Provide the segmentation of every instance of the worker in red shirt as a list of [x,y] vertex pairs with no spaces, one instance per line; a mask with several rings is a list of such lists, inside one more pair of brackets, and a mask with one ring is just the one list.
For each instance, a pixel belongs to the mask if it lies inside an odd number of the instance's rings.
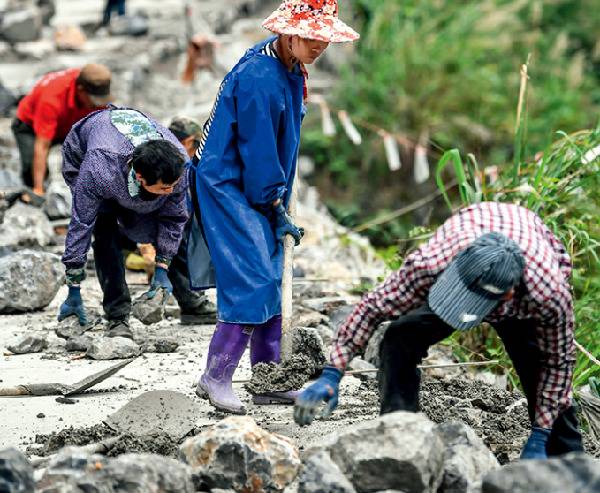
[[48,73],[37,82],[31,91],[19,103],[16,115],[11,127],[19,149],[22,166],[22,177],[24,184],[32,189],[33,196],[29,198],[34,202],[43,202],[44,184],[47,173],[47,160],[50,148],[54,144],[62,143],[74,123],[96,110],[105,106],[111,99],[110,91],[111,73],[107,66],[96,64],[88,64],[83,67]]

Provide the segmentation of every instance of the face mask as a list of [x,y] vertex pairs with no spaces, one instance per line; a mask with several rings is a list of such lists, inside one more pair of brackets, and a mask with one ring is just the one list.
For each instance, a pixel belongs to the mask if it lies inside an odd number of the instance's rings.
[[136,174],[133,168],[131,168],[128,177],[128,190],[131,197],[134,198],[139,197],[141,200],[148,201],[154,200],[159,197],[159,195],[149,192],[143,187],[141,183],[137,178]]

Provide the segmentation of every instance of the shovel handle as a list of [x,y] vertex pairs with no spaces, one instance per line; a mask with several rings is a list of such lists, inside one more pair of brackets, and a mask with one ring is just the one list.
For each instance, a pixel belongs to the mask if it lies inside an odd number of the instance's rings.
[[29,391],[24,385],[19,385],[15,387],[6,387],[0,388],[0,397],[5,397],[20,396],[31,395]]

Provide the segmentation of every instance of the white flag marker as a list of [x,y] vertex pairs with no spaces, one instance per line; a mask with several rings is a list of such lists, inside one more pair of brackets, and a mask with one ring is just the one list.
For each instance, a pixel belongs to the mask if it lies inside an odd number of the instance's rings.
[[340,110],[338,113],[338,117],[340,121],[345,132],[354,145],[360,145],[362,142],[362,138],[360,134],[354,125],[348,113],[344,110]]

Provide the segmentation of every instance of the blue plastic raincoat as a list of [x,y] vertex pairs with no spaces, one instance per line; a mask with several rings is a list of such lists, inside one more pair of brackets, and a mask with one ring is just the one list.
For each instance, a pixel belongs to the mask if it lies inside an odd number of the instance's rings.
[[294,178],[300,140],[300,128],[304,110],[303,95],[304,76],[299,69],[291,72],[276,58],[259,52],[273,37],[248,50],[223,81],[198,151],[189,168],[191,194],[196,200],[194,225],[189,239],[188,262],[192,287],[200,290],[211,286],[211,274],[216,275],[218,317],[220,321],[232,323],[261,324],[281,313],[281,286],[283,259],[283,247],[275,238],[271,203],[279,197],[287,205]]

